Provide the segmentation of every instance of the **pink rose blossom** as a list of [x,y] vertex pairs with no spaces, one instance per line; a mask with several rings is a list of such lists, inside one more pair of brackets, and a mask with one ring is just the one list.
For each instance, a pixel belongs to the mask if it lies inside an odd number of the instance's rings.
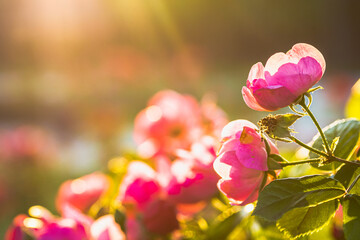
[[6,233],[5,240],[23,240],[28,239],[28,235],[35,239],[40,240],[60,240],[64,239],[71,240],[84,240],[89,239],[84,226],[80,223],[72,219],[66,218],[57,218],[52,215],[48,210],[39,206],[34,207],[30,208],[29,213],[33,214],[34,216],[29,217],[25,215],[18,215],[14,220],[12,226],[10,226]]
[[[231,122],[225,126],[222,132],[222,145],[218,153],[218,156],[214,163],[214,169],[221,177],[218,183],[218,189],[227,196],[233,204],[245,205],[254,201],[257,199],[263,181],[266,176],[264,172],[268,170],[267,163],[267,154],[265,144],[260,135],[256,130],[256,126],[247,120],[237,120]],[[271,149],[271,153],[278,153],[276,146],[268,139]]]
[[324,73],[325,69],[325,61],[322,55],[317,49],[310,45],[302,43],[300,43],[293,46],[291,50],[286,53],[277,53],[271,56],[266,63],[265,68],[260,62],[252,66],[247,81],[246,86],[242,90],[243,97],[247,105],[254,110],[263,111],[273,111],[287,106],[294,102],[297,98],[303,94],[320,80]]
[[95,202],[99,200],[102,195],[106,192],[109,186],[109,180],[106,175],[99,173],[93,173],[88,175],[81,177],[77,179],[67,181],[62,184],[58,192],[56,199],[56,206],[58,210],[63,217],[75,219],[88,226],[94,221],[89,217],[84,214]]
[[142,224],[147,231],[158,234],[167,234],[178,228],[178,223],[176,217],[176,209],[174,204],[167,199],[166,193],[161,183],[161,175],[146,164],[138,161],[133,161],[128,167],[128,171],[121,184],[118,199],[126,209],[127,218],[131,221],[125,224],[132,227],[128,231],[134,240],[143,239],[138,232],[132,232],[133,230],[138,231],[139,225],[132,222],[139,216],[141,216],[142,221],[137,223]]
[[150,157],[158,153],[171,153],[178,148],[188,148],[193,141],[198,138],[201,132],[201,111],[196,99],[190,96],[182,95],[170,90],[168,90],[159,92],[153,97],[150,100],[147,108],[141,111],[137,116],[135,120],[134,133],[134,138],[137,144],[139,144],[139,153],[146,157]]
[[216,184],[219,178],[212,166],[216,157],[215,146],[215,140],[211,137],[204,137],[201,142],[194,143],[191,148],[192,151],[178,150],[178,159],[173,162],[170,170],[173,177],[167,187],[167,190],[170,198],[178,204],[186,204],[209,200],[217,191]]

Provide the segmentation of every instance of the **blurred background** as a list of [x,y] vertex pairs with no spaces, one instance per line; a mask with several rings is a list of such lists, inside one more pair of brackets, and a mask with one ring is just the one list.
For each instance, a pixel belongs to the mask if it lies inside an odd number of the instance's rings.
[[[256,1],[234,0],[215,1],[201,0],[196,1],[184,0],[63,0],[59,1],[39,0],[0,1],[0,233],[4,233],[14,215],[26,212],[29,207],[36,204],[43,205],[54,212],[54,199],[59,185],[65,180],[98,170],[104,170],[109,159],[135,149],[132,139],[132,125],[137,112],[144,108],[148,99],[159,90],[170,88],[182,93],[192,94],[199,100],[205,95],[215,96],[219,105],[228,113],[230,119],[245,118],[255,122],[268,114],[249,109],[242,100],[241,89],[245,83],[251,66],[259,61],[264,62],[275,52],[287,52],[295,43],[304,42],[313,45],[323,53],[327,63],[327,69],[320,83],[326,89],[315,93],[312,107],[322,126],[344,116],[344,107],[350,93],[350,88],[360,76],[360,14],[360,2],[327,0],[309,1]],[[306,129],[299,138],[309,142],[315,131],[306,119],[300,119],[295,128]]]

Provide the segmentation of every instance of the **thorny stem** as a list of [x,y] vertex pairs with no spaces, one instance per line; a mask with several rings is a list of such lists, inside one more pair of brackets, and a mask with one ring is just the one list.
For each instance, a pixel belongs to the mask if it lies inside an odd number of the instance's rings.
[[315,117],[312,113],[309,108],[306,104],[305,101],[305,97],[303,97],[301,101],[298,103],[305,111],[310,117],[314,123],[319,132],[326,149],[327,154],[330,156],[332,156],[332,152],[327,141],[325,136],[318,122]]

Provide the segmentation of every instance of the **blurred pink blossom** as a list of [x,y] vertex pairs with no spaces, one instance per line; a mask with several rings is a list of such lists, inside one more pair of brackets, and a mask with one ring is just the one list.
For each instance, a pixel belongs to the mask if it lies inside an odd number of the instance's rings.
[[[245,205],[256,200],[264,179],[266,182],[267,160],[267,154],[265,144],[260,135],[256,130],[256,126],[247,120],[237,120],[231,122],[225,126],[222,132],[222,145],[218,153],[218,156],[214,163],[214,169],[221,177],[218,183],[219,190],[225,194],[233,204]],[[278,153],[276,146],[268,139],[271,149],[271,153]]]
[[13,219],[13,223],[8,229],[5,236],[5,240],[23,240],[28,239],[27,235],[38,240],[60,240],[64,239],[71,240],[82,240],[89,239],[84,226],[80,223],[72,219],[66,218],[57,218],[51,215],[52,214],[42,207],[36,206],[33,211],[31,207],[29,212],[37,215],[29,217],[25,215],[19,215]]
[[159,92],[150,99],[148,103],[148,107],[140,112],[135,119],[134,134],[134,138],[137,144],[139,144],[139,152],[150,157],[158,153],[171,153],[178,148],[188,148],[194,140],[195,140],[201,135],[201,113],[200,108],[197,102],[193,97],[186,95],[182,95],[174,91],[168,90]]
[[21,160],[26,158],[35,159],[46,159],[45,163],[49,162],[48,160],[53,158],[56,153],[56,147],[55,140],[45,131],[41,129],[33,127],[27,126],[23,126],[10,130],[2,131],[0,134],[0,158],[8,161]]
[[308,44],[300,43],[293,46],[286,54],[281,52],[275,54],[270,57],[266,63],[265,68],[260,62],[252,66],[247,81],[246,86],[242,90],[243,97],[247,105],[254,110],[263,111],[273,111],[287,106],[294,102],[297,98],[303,94],[320,80],[325,70],[325,60],[321,53],[314,47]]
[[[128,171],[121,184],[118,199],[126,209],[127,218],[133,221],[134,219],[138,220],[138,216],[142,216],[142,221],[138,223],[143,225],[147,231],[157,234],[167,234],[178,228],[178,223],[176,217],[176,208],[174,204],[167,199],[166,194],[160,182],[158,173],[145,163],[137,161],[133,161],[128,167]],[[142,234],[133,231],[139,231],[139,225],[130,222],[125,225],[132,228],[126,230],[130,236],[138,236],[133,239],[141,239]]]
[[215,142],[214,138],[208,136],[203,138],[202,141],[193,144],[190,151],[182,150],[178,150],[178,159],[173,162],[170,170],[172,175],[172,179],[166,188],[170,198],[171,199],[178,204],[196,203],[200,201],[206,201],[212,198],[217,191],[216,183],[220,179],[213,168],[213,163],[216,157]]
[[56,206],[58,210],[63,217],[75,219],[80,222],[87,226],[91,225],[93,221],[90,217],[85,214],[94,203],[99,200],[102,195],[106,192],[109,186],[109,180],[106,175],[96,172],[73,180],[69,180],[65,182],[61,185],[56,198]]

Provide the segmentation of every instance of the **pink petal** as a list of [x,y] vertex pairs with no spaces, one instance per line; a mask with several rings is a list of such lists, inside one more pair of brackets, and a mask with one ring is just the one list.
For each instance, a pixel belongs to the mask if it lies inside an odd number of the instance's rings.
[[259,111],[270,111],[266,109],[259,105],[257,101],[253,95],[251,91],[251,90],[246,87],[243,87],[242,90],[242,95],[244,100],[247,105],[248,106],[253,109]]
[[265,65],[265,71],[269,72],[271,75],[275,74],[282,65],[289,63],[298,63],[299,59],[297,58],[292,58],[288,55],[282,52],[280,52],[272,55],[267,61]]
[[247,168],[239,162],[234,152],[226,152],[226,153],[217,158],[214,163],[214,169],[222,178],[218,183],[219,190],[223,192],[233,203],[240,204],[245,201],[248,202],[247,199],[254,200],[254,196],[256,196],[264,174],[263,172],[255,169]]
[[232,121],[225,126],[222,131],[221,135],[222,139],[230,138],[235,137],[239,138],[241,134],[241,132],[245,126],[252,128],[257,129],[256,125],[246,120],[240,119],[238,120]]
[[308,44],[303,43],[299,43],[294,45],[288,54],[292,56],[296,56],[297,58],[310,57],[314,58],[320,65],[322,70],[322,75],[325,71],[326,65],[325,60],[321,52],[314,47]]
[[245,167],[249,168],[263,171],[267,171],[268,170],[267,161],[267,155],[266,150],[263,143],[261,145],[247,144],[240,144],[236,150],[236,155],[238,159]]
[[293,94],[286,88],[282,86],[276,85],[278,86],[270,86],[267,88],[259,89],[255,91],[253,91],[253,95],[256,100],[260,106],[268,110],[269,111],[274,111],[287,106],[294,102],[298,96]]
[[248,79],[247,81],[251,84],[253,80],[262,78],[263,80],[264,76],[264,67],[262,63],[260,62],[259,62],[255,64],[251,67],[248,77]]
[[221,145],[221,147],[218,152],[217,155],[220,155],[228,151],[235,151],[235,150],[240,143],[240,139],[236,138],[229,140],[225,142]]
[[304,57],[296,64],[291,63],[287,63],[281,66],[275,74],[272,77],[269,72],[265,72],[266,80],[269,86],[282,86],[288,89],[294,96],[299,96],[305,92],[320,80],[322,75],[321,65],[312,57]]
[[301,59],[306,57],[310,57],[314,59],[318,62],[321,67],[321,72],[322,72],[321,76],[324,73],[325,69],[325,60],[322,54],[314,47],[308,44],[300,43],[295,45],[294,45],[291,50],[289,50],[286,54],[281,52],[275,54],[270,57],[265,65],[265,71],[267,71],[272,75],[274,75],[283,64],[290,63],[297,64]]

